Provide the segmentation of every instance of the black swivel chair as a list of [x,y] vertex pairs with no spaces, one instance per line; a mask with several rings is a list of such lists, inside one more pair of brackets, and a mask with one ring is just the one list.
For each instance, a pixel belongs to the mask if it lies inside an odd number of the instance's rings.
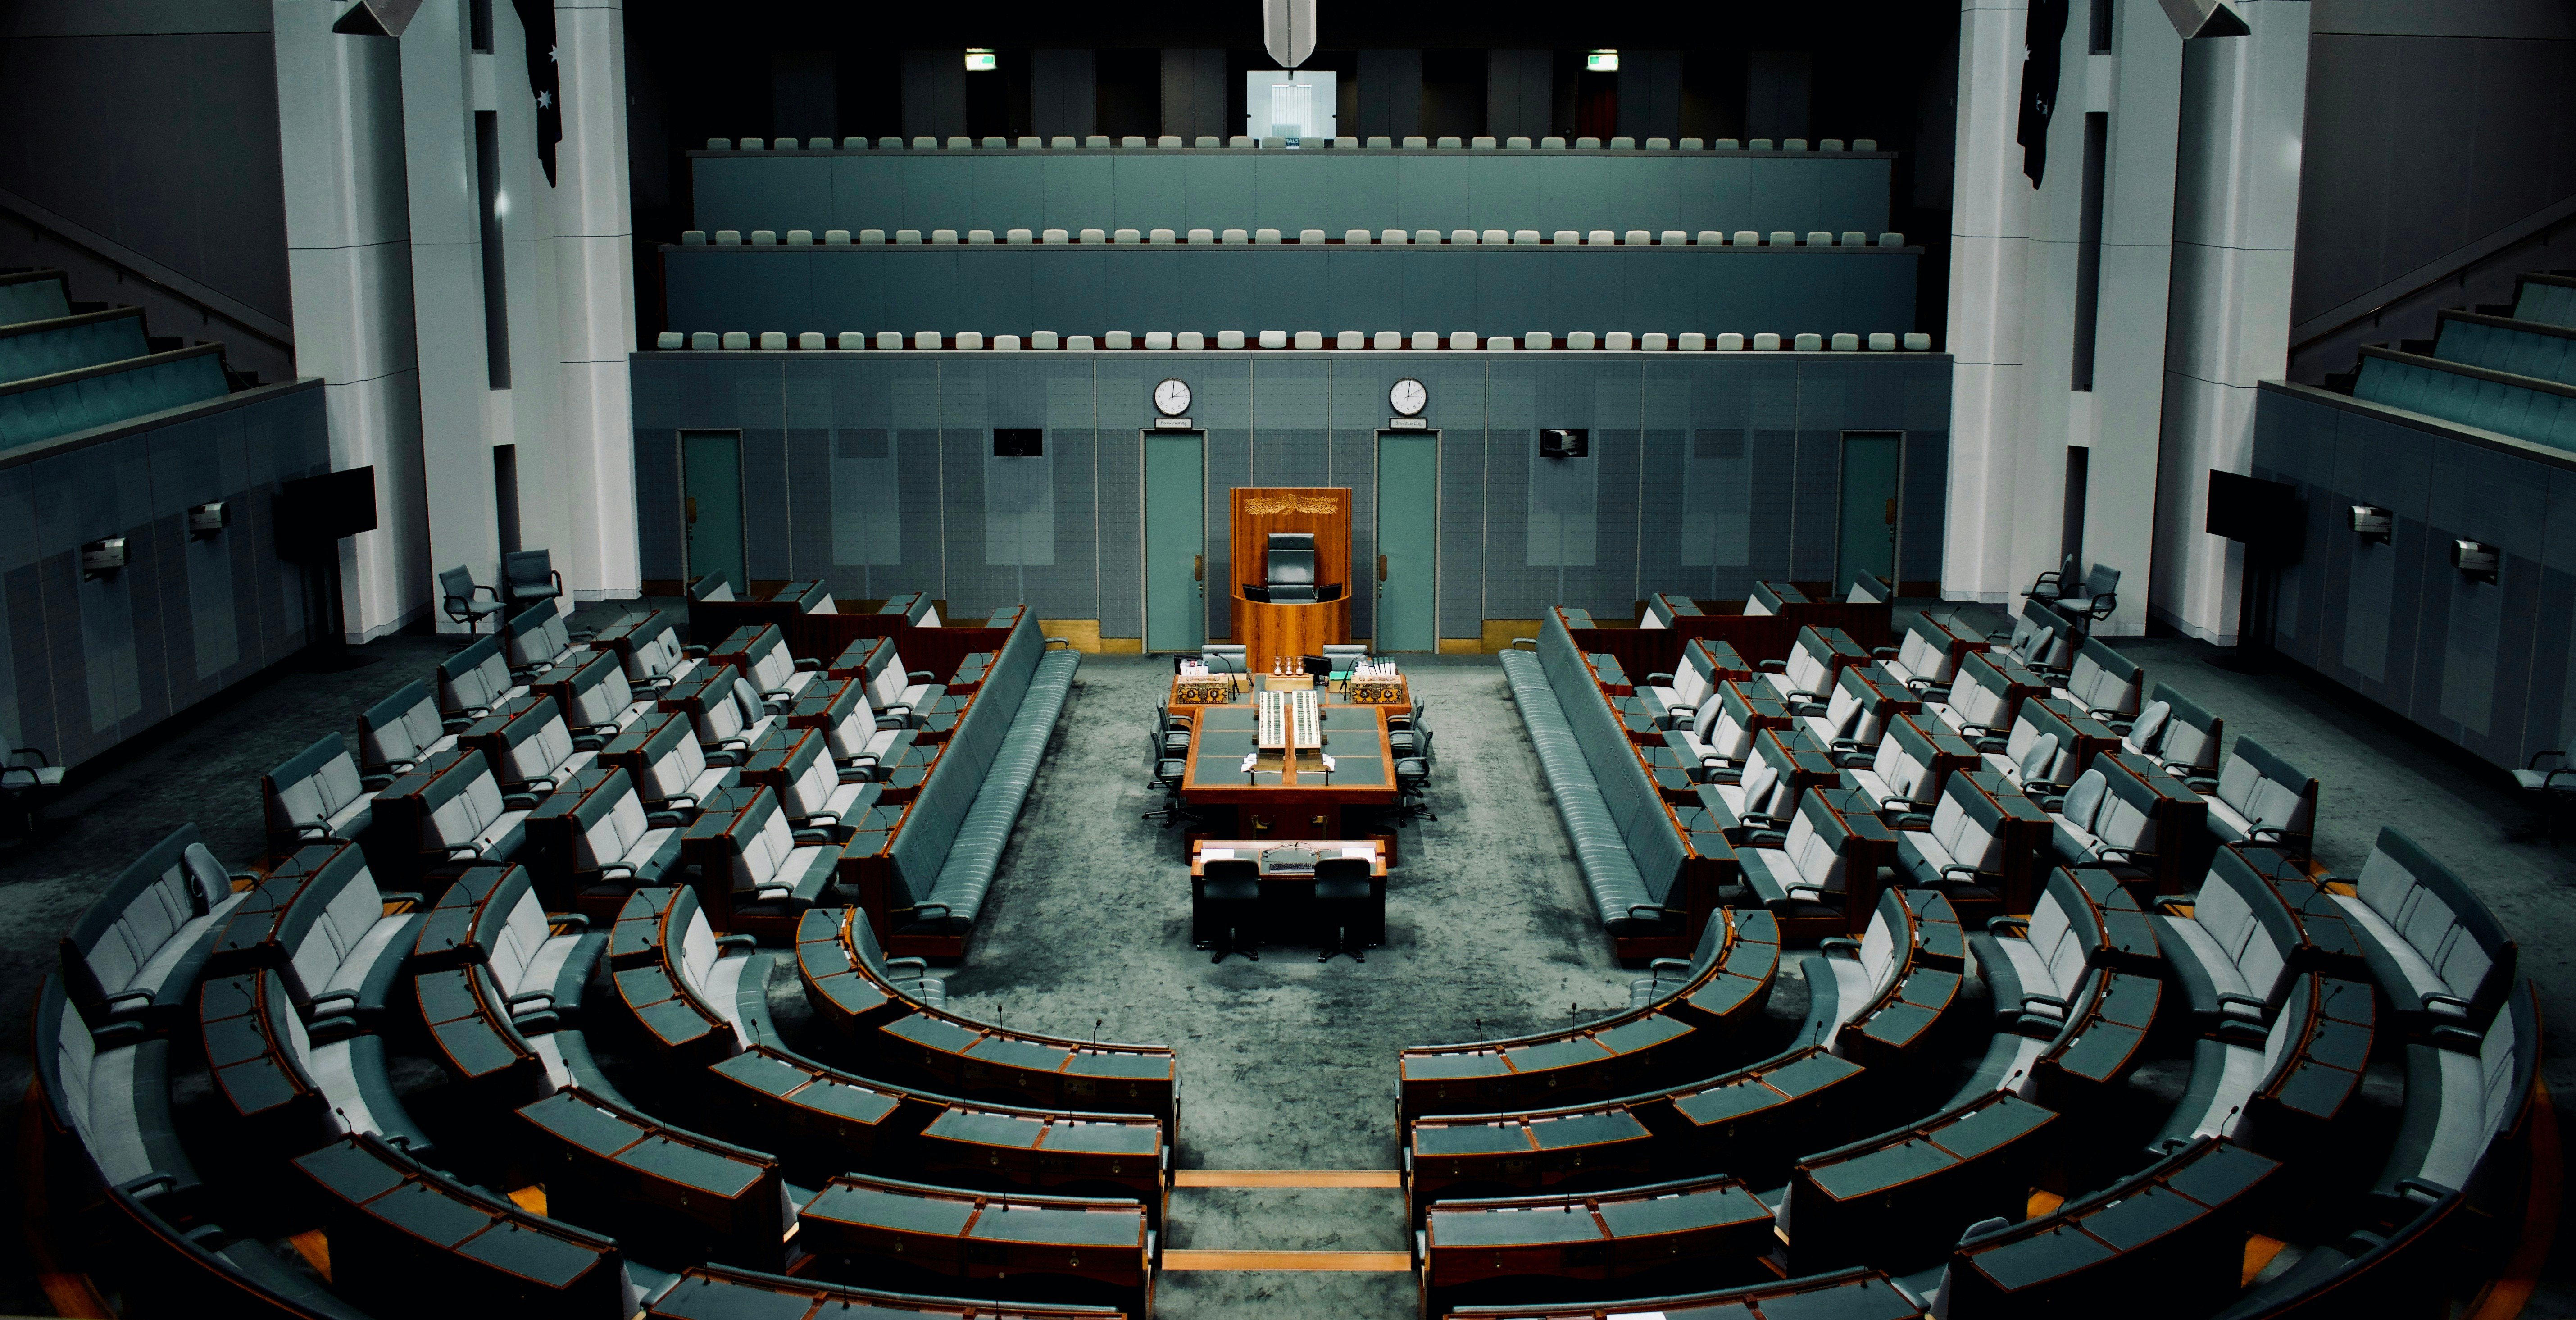
[[551,568],[549,550],[537,549],[507,553],[503,558],[504,589],[514,610],[537,601],[558,599],[564,595],[561,574]]
[[[439,573],[443,612],[453,621],[466,624],[470,634],[478,630],[482,619],[500,615],[505,607],[494,587],[474,583],[469,567],[459,566]],[[490,597],[487,601],[476,599],[478,593]]]
[[1166,756],[1186,756],[1194,721],[1190,715],[1173,715],[1166,704],[1158,702],[1155,709],[1155,731]]
[[1415,750],[1409,754],[1399,756],[1393,767],[1399,796],[1395,809],[1395,818],[1404,821],[1425,818],[1436,821],[1440,818],[1427,807],[1427,791],[1432,763],[1433,732],[1427,728],[1417,728]]
[[1424,721],[1428,702],[1417,698],[1407,711],[1390,713],[1387,719],[1390,752],[1400,758],[1414,753],[1417,735],[1428,728]]
[[1313,603],[1318,601],[1314,536],[1310,533],[1271,533],[1267,539],[1265,578],[1269,601],[1276,603]]
[[1214,949],[1210,963],[1220,963],[1228,953],[1242,953],[1248,960],[1259,961],[1257,926],[1261,885],[1257,863],[1248,859],[1208,861],[1201,865],[1201,875],[1193,880],[1192,905],[1193,947]]
[[1368,859],[1334,858],[1318,862],[1313,876],[1311,922],[1319,936],[1330,935],[1330,940],[1319,939],[1318,962],[1326,962],[1337,953],[1346,953],[1357,962],[1365,962],[1364,947],[1383,942],[1384,890]]
[[1164,794],[1162,806],[1141,814],[1143,819],[1160,819],[1166,829],[1179,820],[1198,818],[1183,805],[1181,793],[1187,765],[1183,757],[1166,750],[1159,735],[1150,736],[1146,761],[1150,776],[1148,786],[1159,790]]

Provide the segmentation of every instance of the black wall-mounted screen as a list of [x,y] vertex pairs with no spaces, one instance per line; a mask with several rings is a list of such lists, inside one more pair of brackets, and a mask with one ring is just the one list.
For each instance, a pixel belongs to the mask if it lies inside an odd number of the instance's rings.
[[296,547],[328,542],[378,528],[376,492],[372,465],[281,483],[276,500],[277,537],[282,546]]
[[1044,431],[1040,428],[996,428],[993,433],[993,453],[995,457],[1042,457],[1044,450]]
[[2294,486],[2212,469],[2209,475],[2204,531],[2211,534],[2257,546],[2274,547],[2297,544],[2305,533]]

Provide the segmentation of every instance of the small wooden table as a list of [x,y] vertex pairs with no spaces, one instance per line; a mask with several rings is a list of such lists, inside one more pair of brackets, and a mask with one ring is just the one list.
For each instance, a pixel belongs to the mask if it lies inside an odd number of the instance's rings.
[[1243,675],[1229,673],[1202,676],[1192,675],[1174,675],[1167,705],[1173,707],[1230,704],[1241,689]]

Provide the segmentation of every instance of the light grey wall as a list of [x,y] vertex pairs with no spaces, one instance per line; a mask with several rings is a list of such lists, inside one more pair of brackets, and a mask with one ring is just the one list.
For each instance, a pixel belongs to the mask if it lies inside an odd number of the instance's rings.
[[2448,0],[2433,4],[2375,0],[2316,0],[2313,11],[2292,320],[2304,321],[2570,195],[2576,195],[2576,9],[2560,0]]
[[[113,5],[74,0],[24,0],[0,13],[0,186],[280,322],[291,319],[278,130],[278,97],[267,0],[129,0]],[[109,291],[77,290],[79,298],[107,298]]]

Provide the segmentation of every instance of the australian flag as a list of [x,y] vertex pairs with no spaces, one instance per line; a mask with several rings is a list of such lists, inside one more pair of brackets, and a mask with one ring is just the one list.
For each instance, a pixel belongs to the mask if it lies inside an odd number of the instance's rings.
[[550,187],[556,183],[557,147],[563,136],[558,53],[555,16],[552,0],[512,0],[524,31],[528,75],[536,110],[537,151]]
[[2025,173],[2037,188],[2042,182],[2046,163],[2048,132],[2059,93],[2062,41],[2068,22],[2069,0],[2031,0],[2027,12],[2025,61],[2016,141],[2025,149]]

